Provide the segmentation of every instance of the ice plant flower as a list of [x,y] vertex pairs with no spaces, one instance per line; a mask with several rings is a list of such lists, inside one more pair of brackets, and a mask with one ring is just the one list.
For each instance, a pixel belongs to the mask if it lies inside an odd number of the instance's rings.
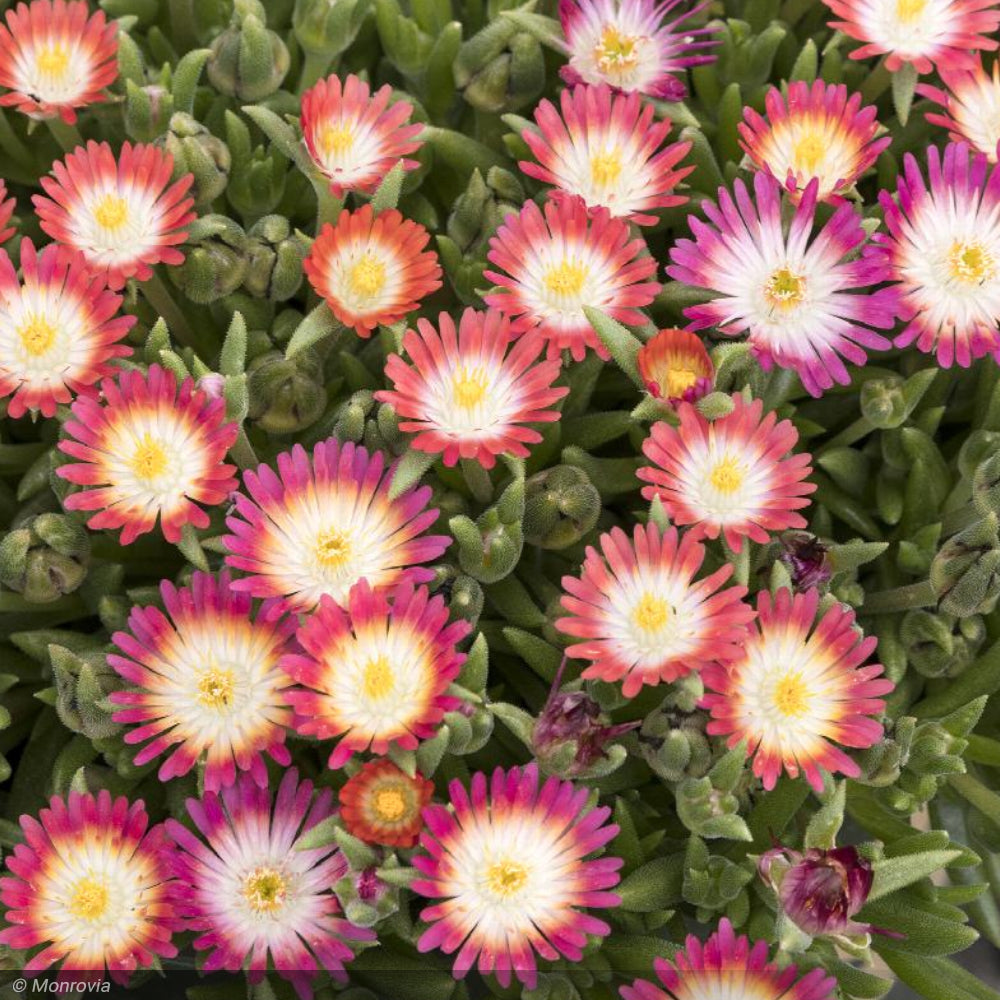
[[795,965],[780,966],[768,960],[768,945],[761,939],[752,944],[746,936],[737,937],[729,920],[723,917],[714,933],[703,943],[692,934],[687,937],[684,949],[676,953],[672,960],[654,959],[654,968],[659,984],[640,979],[620,989],[623,1000],[712,1000],[725,998],[753,1000],[836,1000],[836,980],[821,968],[815,968],[800,978]]
[[8,193],[6,185],[3,179],[0,179],[0,244],[6,242],[16,231],[14,227],[9,225],[16,207],[16,199],[12,197],[8,198]]
[[173,543],[179,542],[183,526],[207,527],[210,519],[200,505],[221,504],[236,486],[235,467],[222,461],[237,437],[238,425],[225,421],[225,401],[207,397],[188,377],[178,388],[174,374],[154,365],[145,373],[135,370],[121,372],[115,380],[105,379],[101,384],[103,403],[89,397],[80,397],[72,404],[72,417],[63,425],[68,437],[58,443],[61,451],[79,461],[58,467],[57,474],[72,483],[89,488],[69,495],[63,503],[68,510],[98,511],[87,521],[91,530],[122,528],[120,544],[129,545],[139,535],[152,531],[159,517],[164,538]]
[[421,919],[429,924],[417,943],[421,953],[436,949],[456,955],[453,974],[460,979],[476,964],[482,974],[494,973],[502,986],[509,986],[513,976],[532,990],[538,980],[535,953],[544,958],[580,961],[588,935],[604,937],[611,931],[608,924],[582,909],[619,906],[620,898],[607,890],[619,883],[620,857],[587,859],[616,836],[619,827],[606,823],[610,808],[585,809],[589,791],[553,777],[540,786],[537,764],[522,768],[496,769],[490,780],[482,771],[473,774],[468,791],[457,779],[448,785],[452,810],[433,804],[423,811],[427,828],[420,838],[424,853],[415,856],[412,863],[423,875],[411,885],[416,893],[438,901],[422,910]]
[[638,371],[648,392],[655,398],[664,400],[674,408],[682,401],[694,403],[713,389],[714,367],[701,337],[689,330],[671,328],[659,331],[639,349],[636,360]]
[[365,448],[331,439],[316,445],[310,456],[300,444],[277,457],[277,472],[265,464],[243,474],[246,494],[235,495],[235,514],[226,521],[232,534],[225,538],[228,565],[251,574],[234,582],[234,587],[263,598],[282,597],[297,612],[313,611],[324,593],[343,605],[352,586],[364,577],[376,589],[405,581],[429,582],[434,572],[420,564],[439,558],[450,542],[450,537],[423,534],[437,519],[437,509],[426,509],[432,488],[420,486],[394,499],[388,498],[391,479],[381,452],[368,453]]
[[342,323],[355,329],[359,336],[367,338],[378,325],[392,325],[418,307],[421,300],[441,287],[441,271],[435,252],[425,249],[430,237],[426,229],[392,209],[375,214],[368,203],[355,212],[343,210],[335,225],[325,224],[302,265],[310,283]]
[[302,96],[301,124],[304,141],[314,163],[329,180],[334,197],[341,198],[349,191],[373,192],[389,170],[401,160],[407,170],[418,166],[417,161],[406,157],[421,146],[416,137],[424,127],[419,124],[406,124],[413,110],[413,106],[404,100],[389,104],[393,89],[387,84],[372,94],[367,83],[351,73],[342,81],[335,75],[319,81]]
[[764,118],[751,107],[744,108],[744,122],[739,124],[740,145],[755,165],[773,175],[791,192],[801,192],[814,177],[819,185],[817,197],[820,201],[835,200],[852,187],[860,176],[873,165],[879,154],[890,145],[892,136],[875,137],[880,129],[875,105],[861,106],[861,95],[855,92],[849,96],[846,86],[829,84],[817,79],[812,85],[800,80],[787,85],[787,95],[772,87],[766,95]]
[[610,217],[605,209],[595,209],[590,218],[582,198],[572,197],[547,202],[543,212],[534,201],[526,201],[519,214],[510,214],[491,239],[488,259],[498,270],[484,270],[484,277],[500,287],[484,296],[486,303],[514,318],[514,330],[520,332],[537,327],[548,343],[550,358],[569,348],[574,360],[582,360],[587,348],[594,348],[603,359],[610,357],[583,311],[586,306],[602,311],[622,323],[640,326],[646,318],[638,311],[652,302],[661,287],[655,279],[656,265],[641,239],[633,239],[626,221]]
[[11,91],[0,97],[0,106],[13,107],[33,118],[59,117],[69,125],[76,121],[76,109],[104,101],[103,90],[117,79],[118,25],[107,21],[103,10],[90,14],[86,0],[32,0],[7,11],[4,24],[0,24],[0,85]]
[[[605,84],[624,92],[636,92],[669,101],[682,101],[688,92],[682,77],[687,68],[714,61],[715,56],[705,51],[716,44],[712,27],[690,28],[684,24],[707,7],[705,1],[687,9],[687,0],[560,0],[559,14],[569,60],[559,73],[568,84]],[[680,4],[683,8],[667,21]]]
[[413,435],[412,448],[443,457],[445,466],[454,466],[460,458],[478,461],[485,469],[494,467],[498,454],[527,458],[530,445],[543,440],[540,432],[526,425],[558,421],[560,412],[551,408],[570,391],[553,385],[562,370],[559,359],[539,360],[545,344],[536,332],[516,339],[509,320],[498,311],[479,312],[471,308],[465,309],[457,330],[449,314],[440,313],[437,330],[429,320],[420,317],[416,330],[407,330],[401,346],[411,360],[409,364],[397,354],[389,355],[384,372],[393,389],[375,392],[375,400],[391,404],[400,418],[399,429]]
[[41,971],[59,963],[64,972],[109,973],[122,980],[132,971],[178,954],[170,939],[181,923],[173,916],[170,846],[159,826],[148,829],[148,818],[142,801],[131,803],[124,797],[115,799],[104,789],[97,796],[71,791],[66,799],[55,796],[36,818],[24,814],[19,821],[26,840],[5,857],[9,874],[0,880],[0,896],[8,926],[0,932],[0,943],[15,950],[42,947],[25,962],[24,971]]
[[320,967],[345,981],[344,964],[354,956],[349,942],[369,942],[376,937],[372,931],[356,927],[341,916],[339,903],[331,888],[344,871],[343,859],[334,845],[299,850],[299,838],[332,814],[332,791],[326,788],[314,795],[311,781],[299,781],[296,769],[286,770],[272,802],[271,793],[245,776],[219,794],[208,791],[201,800],[187,799],[186,809],[201,837],[171,817],[166,828],[180,849],[176,856],[177,911],[197,934],[193,947],[209,952],[202,967],[206,971],[248,969],[251,983],[259,982],[267,972],[269,957],[279,975],[293,983],[300,997],[311,997],[310,983]]
[[765,543],[772,532],[807,526],[804,518],[797,511],[809,505],[807,497],[816,487],[805,480],[811,471],[809,453],[791,454],[799,435],[789,420],[778,421],[775,412],[764,414],[761,400],[747,401],[739,394],[732,396],[734,408],[730,414],[710,422],[688,403],[678,404],[679,428],[658,421],[643,445],[644,456],[654,464],[638,469],[638,478],[652,485],[642,488],[645,499],[659,497],[672,521],[679,526],[693,525],[692,532],[712,538],[722,535],[733,551],[740,551],[743,538]]
[[707,201],[702,204],[708,223],[692,215],[688,220],[694,239],[679,239],[673,247],[667,273],[676,280],[711,291],[717,297],[684,310],[694,329],[716,327],[728,337],[748,333],[750,345],[765,371],[776,365],[796,371],[807,391],[816,397],[835,383],[847,384],[851,381],[844,360],[863,366],[867,359],[865,349],[889,349],[890,341],[869,327],[888,329],[894,324],[895,295],[888,289],[873,293],[867,288],[890,278],[883,253],[849,259],[867,240],[859,215],[850,205],[842,204],[819,232],[812,233],[819,181],[811,180],[785,229],[782,218],[781,184],[772,175],[761,171],[753,177],[753,194],[737,179],[732,196],[724,187],[718,191],[718,205]]
[[340,815],[347,832],[364,841],[385,846],[409,848],[415,846],[423,826],[422,810],[429,804],[434,792],[434,784],[417,772],[412,778],[386,758],[367,762],[339,791]]
[[120,343],[136,320],[131,316],[116,316],[123,297],[106,289],[102,279],[91,275],[82,256],[76,254],[67,261],[51,243],[38,254],[30,240],[23,239],[20,251],[21,280],[7,253],[0,249],[0,397],[10,396],[7,413],[17,419],[30,410],[52,418],[58,404],[69,403],[75,394],[91,392],[96,381],[112,373],[111,360],[130,355],[132,349]]
[[469,623],[461,618],[448,624],[449,611],[441,595],[430,596],[428,589],[403,582],[387,594],[374,592],[365,578],[350,589],[345,610],[324,594],[317,609],[300,627],[296,638],[303,652],[288,652],[280,664],[304,689],[288,693],[296,711],[295,730],[324,741],[338,738],[329,758],[329,768],[338,769],[356,752],[367,750],[382,755],[394,746],[405,751],[417,748],[419,741],[434,736],[445,713],[459,706],[459,700],[445,693],[467,658],[455,646],[469,632]]
[[189,224],[194,220],[193,199],[186,194],[194,178],[188,173],[172,184],[173,156],[152,145],[123,143],[117,161],[109,144],[91,141],[52,165],[52,176],[40,180],[47,197],[35,194],[32,199],[43,230],[63,247],[66,255],[79,250],[92,271],[105,277],[110,289],[119,290],[130,277],[146,280],[151,277],[153,264],[182,264],[184,255],[177,247],[187,239]]
[[998,42],[992,36],[1000,25],[1000,8],[995,0],[847,0],[823,0],[839,20],[829,21],[829,26],[863,43],[849,54],[852,59],[862,59],[885,54],[887,69],[894,74],[906,63],[911,63],[920,74],[967,65],[974,59],[975,50],[997,50]]
[[554,187],[549,196],[557,199],[575,195],[581,197],[590,209],[605,207],[612,216],[630,219],[639,225],[652,225],[658,220],[653,211],[682,204],[688,199],[672,192],[694,166],[676,167],[690,149],[690,141],[664,145],[672,124],[668,119],[654,121],[654,107],[643,102],[639,93],[613,94],[609,87],[584,85],[564,90],[560,97],[561,116],[550,100],[541,100],[534,113],[537,129],[527,128],[521,135],[538,162],[521,161],[519,165],[526,174]]
[[296,623],[253,616],[251,596],[233,590],[228,572],[215,576],[195,571],[190,586],[179,589],[166,579],[159,586],[166,614],[157,607],[133,607],[126,631],[116,632],[112,638],[119,651],[108,656],[108,663],[134,688],[112,692],[108,698],[117,707],[112,720],[126,724],[139,724],[124,735],[126,744],[147,743],[134,758],[137,766],[169,753],[157,774],[162,782],[187,773],[198,761],[205,761],[204,786],[212,792],[235,782],[238,771],[248,771],[260,786],[268,782],[263,752],[285,767],[292,761],[284,742],[286,728],[293,721],[287,693],[293,682],[278,665]]
[[887,191],[879,192],[887,229],[873,238],[887,254],[898,297],[898,312],[907,325],[894,341],[897,347],[915,344],[920,351],[935,354],[940,365],[968,367],[972,361],[989,354],[1000,361],[1000,211],[1000,167],[990,166],[985,155],[972,153],[965,144],[948,144],[942,157],[934,146],[927,150],[927,181],[913,155],[906,154],[895,201]]
[[871,925],[857,923],[852,919],[867,901],[874,877],[871,865],[852,845],[828,850],[811,848],[802,853],[788,848],[777,847],[767,851],[759,860],[758,869],[761,876],[775,890],[782,913],[807,935],[863,935],[871,932]]
[[720,589],[733,573],[729,564],[702,578],[696,579],[705,557],[704,546],[691,531],[679,536],[675,527],[662,532],[655,524],[635,525],[631,538],[619,527],[599,537],[600,551],[588,545],[580,578],[564,576],[562,606],[570,615],[555,622],[561,632],[585,640],[567,647],[567,656],[591,661],[581,676],[612,682],[621,681],[624,696],[633,697],[645,686],[673,680],[715,661],[728,662],[738,657],[753,610],[741,601],[747,591],[743,586]]
[[941,111],[928,112],[925,116],[928,122],[948,129],[950,138],[956,142],[965,142],[975,151],[986,155],[991,163],[997,163],[997,148],[1000,141],[1000,61],[994,62],[991,73],[987,73],[979,60],[971,66],[959,69],[942,69],[939,73],[945,89],[928,84],[917,85],[916,93],[940,105]]
[[783,770],[794,779],[801,773],[817,792],[823,789],[823,771],[857,777],[861,769],[840,747],[867,749],[883,737],[883,727],[874,717],[886,709],[881,697],[893,691],[893,682],[882,676],[882,664],[863,665],[876,647],[876,637],[863,638],[855,626],[855,613],[842,605],[831,607],[817,622],[818,590],[793,595],[783,588],[773,599],[768,591],[759,592],[757,603],[758,619],[742,646],[741,657],[723,666],[709,666],[701,672],[707,691],[701,704],[713,715],[706,729],[710,734],[727,736],[729,747],[746,740],[748,756],[753,756],[753,770],[768,791],[774,787]]

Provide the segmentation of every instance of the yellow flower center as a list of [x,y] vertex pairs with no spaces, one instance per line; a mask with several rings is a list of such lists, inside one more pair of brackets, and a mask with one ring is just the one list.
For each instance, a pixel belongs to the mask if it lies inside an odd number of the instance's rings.
[[244,881],[243,894],[251,910],[258,915],[273,915],[282,909],[288,890],[288,879],[275,868],[262,867],[253,871]]
[[740,489],[744,481],[744,471],[736,459],[728,456],[715,465],[710,475],[710,483],[715,489],[724,494],[731,494]]
[[615,147],[602,153],[597,153],[592,157],[590,162],[592,183],[600,187],[609,187],[617,181],[622,171],[621,151]]
[[328,567],[339,567],[349,559],[354,549],[348,534],[336,528],[331,528],[321,532],[318,537],[315,551],[316,557],[321,564]]
[[594,56],[600,71],[612,74],[632,69],[637,65],[639,57],[637,50],[638,37],[623,34],[614,25],[607,25],[602,32],[600,40],[594,50]]
[[949,252],[948,259],[949,272],[954,279],[967,284],[980,284],[992,277],[996,268],[996,260],[990,250],[980,243],[959,241],[954,243]]
[[495,896],[506,899],[511,897],[522,889],[528,878],[528,870],[522,863],[509,859],[504,859],[490,865],[486,872],[485,879],[487,887]]
[[806,173],[815,175],[825,156],[827,145],[823,134],[816,130],[810,130],[803,135],[795,146],[793,158],[796,165]]
[[380,656],[366,663],[362,682],[363,690],[366,697],[371,700],[382,700],[391,694],[395,686],[395,679],[391,668],[386,657]]
[[94,217],[99,226],[114,231],[119,229],[126,223],[128,215],[128,207],[124,198],[111,194],[106,194],[98,203],[94,211]]
[[55,339],[57,331],[54,326],[42,317],[32,315],[25,324],[19,327],[17,331],[24,349],[30,356],[37,357],[43,355],[50,349]]
[[698,372],[688,368],[680,367],[669,370],[666,377],[667,398],[682,398],[684,393],[695,385],[700,377]]
[[233,671],[213,665],[210,669],[201,675],[198,682],[198,692],[197,699],[200,704],[208,708],[217,709],[224,709],[231,705],[235,689],[235,675]]
[[896,15],[898,20],[903,23],[910,23],[920,18],[923,13],[928,0],[897,0],[896,5]]
[[59,78],[65,76],[69,63],[69,54],[66,48],[61,45],[43,47],[36,55],[36,66],[41,74]]
[[386,266],[376,257],[370,253],[366,252],[352,269],[350,275],[350,284],[353,291],[359,296],[370,299],[379,293],[384,286],[386,278]]
[[804,297],[806,284],[804,276],[796,275],[786,266],[778,269],[772,274],[765,285],[764,294],[770,304],[779,308],[788,309],[800,303]]
[[565,258],[559,266],[551,269],[545,274],[544,282],[549,291],[559,295],[578,295],[581,291],[587,277],[587,270],[583,265]]
[[352,131],[342,126],[336,128],[331,126],[325,126],[320,132],[320,147],[328,154],[341,155],[347,152],[354,146],[354,135]]
[[168,464],[166,449],[148,433],[143,436],[136,449],[131,460],[131,469],[138,479],[148,482],[154,480],[163,474]]
[[69,911],[76,917],[80,919],[93,922],[102,918],[107,910],[110,899],[110,894],[106,883],[92,877],[85,877],[75,884],[69,904]]
[[670,605],[666,601],[647,592],[642,597],[633,614],[634,620],[637,626],[647,632],[657,632],[666,624],[670,617],[671,611]]
[[776,684],[773,696],[775,707],[784,717],[795,717],[803,715],[807,710],[809,698],[809,694],[801,674],[798,671],[785,676]]
[[399,820],[405,813],[407,809],[406,799],[401,791],[397,788],[384,788],[377,790],[373,798],[373,806],[378,819],[385,822],[394,822]]
[[462,367],[454,374],[452,386],[453,398],[456,405],[465,409],[469,409],[481,402],[486,393],[489,383],[486,373],[481,367],[473,368]]

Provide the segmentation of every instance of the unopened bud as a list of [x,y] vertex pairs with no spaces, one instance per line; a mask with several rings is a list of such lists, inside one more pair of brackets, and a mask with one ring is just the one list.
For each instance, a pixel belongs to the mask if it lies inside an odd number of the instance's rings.
[[601,510],[600,495],[583,470],[576,467],[562,465],[540,472],[526,481],[525,496],[524,531],[526,542],[550,549],[561,549],[575,543],[595,526]]
[[327,398],[321,367],[311,352],[302,352],[293,359],[287,359],[280,352],[274,351],[257,358],[248,367],[249,419],[269,433],[284,434],[300,431],[312,425],[322,414],[326,406]]
[[220,196],[227,187],[232,162],[227,144],[189,114],[179,112],[172,115],[169,129],[159,142],[173,157],[175,179],[189,173],[194,179],[191,190],[197,208],[205,207]]
[[267,29],[264,6],[256,0],[236,0],[233,17],[228,28],[219,35],[212,44],[207,69],[209,80],[222,94],[235,97],[242,102],[257,102],[271,95],[279,88],[289,69],[290,59],[288,49],[279,35]]
[[212,303],[236,290],[243,281],[247,264],[247,238],[242,228],[233,220],[221,215],[207,215],[197,220],[192,226],[184,262],[167,270],[172,282],[193,302],[203,305]]
[[930,582],[939,600],[939,609],[960,617],[991,612],[1000,594],[1000,539],[997,534],[997,514],[990,514],[951,538],[942,546],[931,565]]
[[309,239],[298,232],[293,233],[287,219],[283,216],[269,215],[257,221],[249,230],[248,257],[247,269],[243,282],[244,286],[251,295],[277,302],[284,301],[295,294],[303,280],[302,262],[309,248]]

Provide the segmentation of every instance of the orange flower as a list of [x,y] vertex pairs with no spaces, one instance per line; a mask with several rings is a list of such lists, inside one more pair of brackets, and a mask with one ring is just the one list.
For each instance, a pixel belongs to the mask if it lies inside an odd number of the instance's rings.
[[434,789],[433,783],[418,772],[412,778],[386,758],[366,763],[340,790],[339,798],[344,826],[350,834],[369,843],[408,848],[415,845],[423,827],[422,810],[430,802]]
[[671,328],[660,331],[639,350],[637,358],[638,369],[648,392],[656,398],[666,400],[674,407],[681,401],[692,403],[712,390],[714,375],[714,367],[700,336],[688,330]]

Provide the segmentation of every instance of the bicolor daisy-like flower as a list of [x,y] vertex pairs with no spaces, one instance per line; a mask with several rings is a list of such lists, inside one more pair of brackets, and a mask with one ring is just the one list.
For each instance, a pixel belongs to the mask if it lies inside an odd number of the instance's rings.
[[99,379],[112,373],[111,360],[130,355],[132,349],[120,343],[136,320],[133,316],[116,316],[123,297],[107,290],[102,279],[92,276],[82,256],[75,254],[68,262],[51,243],[38,255],[30,240],[23,239],[20,252],[21,279],[6,252],[0,249],[0,397],[11,396],[7,414],[16,419],[29,410],[52,418],[58,404],[71,402],[74,393],[88,392]]
[[934,146],[927,150],[927,181],[913,155],[906,154],[895,201],[887,191],[879,192],[887,231],[874,236],[880,252],[887,251],[898,300],[898,312],[907,325],[894,341],[899,348],[915,343],[920,351],[936,354],[939,365],[968,367],[973,360],[989,354],[1000,361],[1000,167],[990,166],[985,155],[972,153],[965,144],[949,144],[942,157]]
[[120,707],[112,716],[115,722],[139,725],[125,734],[126,744],[148,742],[134,759],[138,766],[169,752],[158,773],[161,781],[186,774],[199,761],[205,761],[204,784],[210,792],[234,783],[238,771],[249,771],[258,784],[267,785],[267,772],[263,752],[285,767],[292,761],[284,742],[285,728],[293,721],[287,693],[293,682],[278,666],[296,622],[268,620],[263,614],[254,619],[251,596],[232,590],[228,572],[218,577],[196,571],[189,587],[177,589],[168,579],[161,582],[160,589],[166,614],[156,607],[134,607],[129,617],[129,632],[118,631],[111,638],[121,652],[108,655],[109,665],[136,688],[112,692],[109,700]]
[[194,176],[188,173],[172,184],[173,156],[152,145],[123,143],[117,161],[110,145],[91,141],[52,165],[52,176],[40,179],[47,197],[35,194],[33,201],[42,229],[68,251],[80,251],[93,272],[105,276],[110,289],[119,290],[128,278],[149,279],[154,264],[182,264],[184,256],[177,247],[187,239],[189,224],[194,220],[193,199],[186,195]]
[[0,178],[0,244],[4,243],[13,236],[16,230],[10,224],[16,205],[16,199],[12,197],[8,198],[8,192],[4,180]]
[[339,791],[340,815],[346,830],[354,836],[367,842],[393,847],[409,848],[415,845],[424,826],[422,811],[430,802],[434,791],[434,784],[417,772],[412,778],[386,758],[367,762]]
[[807,506],[815,485],[805,481],[811,470],[809,453],[789,454],[799,439],[791,420],[778,421],[775,412],[764,414],[761,400],[747,402],[741,394],[735,394],[732,413],[711,422],[692,405],[682,402],[678,407],[679,427],[663,422],[655,423],[643,446],[644,456],[654,464],[638,469],[638,478],[652,485],[643,488],[643,495],[648,501],[658,496],[675,525],[693,525],[692,532],[711,538],[722,536],[733,551],[740,552],[743,537],[763,544],[773,532],[807,526],[804,518],[795,512]]
[[489,260],[499,271],[486,270],[483,275],[500,288],[484,296],[486,303],[513,317],[516,333],[537,327],[549,344],[549,357],[558,356],[562,350],[569,349],[574,360],[582,360],[588,347],[595,349],[602,358],[610,358],[583,311],[588,306],[601,311],[628,325],[641,325],[646,319],[638,310],[652,302],[661,287],[655,279],[656,265],[641,239],[633,239],[626,221],[610,217],[605,209],[597,209],[589,216],[584,201],[576,196],[546,203],[543,213],[536,203],[528,200],[517,215],[510,213],[490,241]]
[[654,121],[654,107],[643,103],[640,93],[614,94],[609,87],[584,85],[564,90],[560,97],[561,116],[550,100],[541,100],[534,113],[537,129],[526,128],[521,135],[538,162],[521,161],[519,165],[526,174],[554,187],[549,196],[557,199],[573,195],[581,197],[590,209],[605,207],[612,216],[630,219],[641,226],[656,223],[655,210],[683,204],[687,198],[673,193],[678,183],[692,171],[694,166],[676,167],[692,146],[689,141],[663,145],[672,126],[668,119]]
[[701,338],[691,331],[671,328],[661,330],[639,349],[636,360],[639,373],[648,392],[655,398],[664,400],[674,407],[681,401],[694,403],[713,389],[714,366]]
[[559,11],[569,62],[559,73],[568,84],[605,84],[625,92],[633,91],[669,101],[681,101],[688,94],[682,75],[690,67],[714,61],[715,56],[704,51],[717,44],[712,27],[690,28],[684,24],[708,6],[703,2],[666,20],[684,0],[560,0]]
[[63,503],[68,510],[99,511],[87,521],[91,530],[122,528],[121,544],[130,544],[137,536],[152,531],[159,517],[164,538],[175,544],[187,523],[204,529],[210,520],[199,504],[212,505],[222,503],[236,486],[235,467],[222,461],[237,437],[238,425],[225,422],[225,401],[208,397],[189,377],[178,387],[174,375],[154,364],[146,374],[136,370],[120,372],[116,380],[106,379],[100,384],[103,401],[81,396],[72,405],[72,417],[63,425],[68,437],[58,443],[61,451],[79,461],[58,467],[57,474],[72,483],[90,488],[69,495]]
[[835,200],[854,185],[858,178],[873,165],[879,154],[891,144],[891,136],[876,138],[880,127],[876,118],[877,110],[873,105],[862,107],[860,93],[849,94],[845,85],[826,85],[821,79],[810,85],[800,80],[789,84],[786,95],[771,87],[765,98],[765,117],[750,107],[744,108],[744,122],[739,124],[740,144],[755,165],[776,177],[791,192],[801,192],[814,177],[819,183],[818,200]]
[[625,1000],[738,1000],[836,1000],[836,980],[819,967],[800,977],[795,965],[780,966],[768,960],[768,945],[763,939],[753,943],[745,936],[737,937],[729,920],[723,917],[714,933],[703,943],[691,934],[687,937],[684,949],[676,953],[672,960],[654,959],[654,967],[659,983],[639,979],[619,991]]
[[23,971],[40,971],[59,963],[64,971],[103,973],[106,969],[117,979],[125,979],[130,972],[178,954],[170,939],[181,923],[174,917],[171,849],[160,826],[149,828],[144,802],[129,803],[125,797],[115,799],[104,789],[97,796],[71,791],[66,799],[55,796],[36,818],[25,815],[19,820],[25,839],[5,858],[9,874],[0,880],[0,895],[8,926],[0,932],[0,942],[12,949],[33,949],[44,946],[27,960]]
[[367,83],[352,74],[342,81],[335,75],[319,81],[303,95],[301,105],[301,124],[304,141],[313,161],[330,182],[331,192],[340,199],[349,191],[373,192],[390,169],[399,161],[409,170],[418,166],[417,161],[406,157],[422,145],[415,139],[424,126],[407,123],[414,107],[405,100],[390,104],[392,87],[385,85],[372,94]]
[[516,340],[508,318],[495,311],[479,312],[469,307],[462,315],[458,329],[449,315],[441,312],[437,330],[429,320],[419,318],[416,330],[407,330],[402,346],[412,363],[393,353],[387,360],[384,373],[394,388],[375,392],[376,400],[391,404],[401,419],[399,429],[415,435],[411,445],[419,451],[442,455],[446,466],[454,466],[460,458],[474,460],[486,468],[494,467],[497,455],[529,456],[528,445],[541,441],[542,435],[527,424],[558,421],[560,412],[550,408],[567,394],[569,389],[552,385],[562,370],[559,359],[539,360],[545,344],[536,332]]
[[930,112],[925,115],[928,122],[948,129],[951,140],[968,143],[976,152],[986,155],[991,163],[997,163],[997,148],[1000,141],[1000,61],[994,62],[991,74],[985,71],[980,60],[967,67],[958,69],[942,68],[939,72],[944,88],[922,83],[915,88],[917,93],[940,105],[941,112]]
[[285,772],[272,803],[271,793],[245,776],[220,794],[207,792],[201,800],[187,799],[186,810],[201,837],[171,817],[166,828],[177,845],[177,911],[197,934],[193,947],[209,952],[202,967],[206,971],[248,969],[251,983],[263,979],[270,959],[279,974],[294,984],[301,998],[311,996],[310,983],[320,967],[344,981],[344,964],[354,956],[349,942],[374,941],[375,932],[355,926],[342,917],[339,904],[331,888],[344,872],[343,861],[334,844],[302,850],[297,845],[303,835],[332,814],[332,791],[326,788],[314,795],[312,782],[299,780],[295,768]]
[[296,611],[311,612],[325,593],[344,606],[351,588],[363,578],[376,590],[406,581],[423,584],[433,579],[433,571],[419,564],[439,558],[451,541],[449,536],[423,535],[438,517],[437,509],[426,509],[432,491],[429,486],[418,487],[390,500],[391,471],[385,468],[383,454],[332,438],[315,446],[311,455],[300,445],[277,456],[277,472],[265,464],[243,474],[247,495],[235,495],[236,515],[226,520],[232,535],[226,536],[227,564],[252,575],[234,582],[234,587],[264,598],[281,597]]
[[288,693],[296,712],[295,727],[299,733],[325,741],[339,738],[329,758],[329,768],[338,769],[356,752],[367,750],[384,755],[394,746],[408,751],[417,748],[419,741],[434,736],[445,713],[459,707],[459,700],[445,693],[467,658],[455,646],[469,631],[469,623],[461,619],[448,624],[449,611],[441,595],[431,596],[426,587],[403,583],[387,594],[374,592],[365,578],[351,588],[345,611],[326,594],[315,611],[300,627],[296,638],[303,652],[289,652],[281,659],[281,667],[305,688]]
[[600,551],[588,545],[580,577],[565,576],[561,582],[566,593],[560,601],[570,616],[555,621],[560,632],[586,640],[567,647],[567,656],[592,661],[581,676],[612,682],[622,680],[623,695],[633,697],[646,685],[674,680],[714,661],[727,662],[737,657],[753,610],[741,601],[747,591],[743,586],[719,590],[733,572],[728,564],[701,579],[696,579],[705,557],[704,546],[691,531],[679,537],[674,527],[662,533],[655,524],[636,525],[631,538],[617,526],[599,538]]
[[884,253],[848,258],[865,243],[866,235],[857,211],[843,203],[819,232],[812,233],[819,181],[810,181],[787,226],[783,225],[781,187],[775,177],[761,171],[753,177],[753,196],[741,180],[735,182],[733,194],[721,187],[717,205],[707,201],[702,204],[708,223],[692,215],[688,220],[694,238],[676,241],[667,273],[677,281],[711,290],[717,297],[684,310],[694,329],[715,327],[730,337],[747,332],[755,354],[766,371],[774,365],[795,370],[808,392],[817,397],[834,384],[851,382],[844,360],[863,366],[867,360],[866,349],[889,349],[890,341],[869,327],[890,328],[894,323],[895,297],[891,290],[869,291],[867,287],[890,279]]
[[794,779],[801,773],[817,792],[823,789],[823,771],[857,777],[861,769],[840,747],[868,749],[883,737],[883,727],[874,717],[886,709],[882,697],[894,689],[892,681],[883,677],[881,664],[863,665],[876,647],[876,637],[863,638],[855,623],[854,612],[841,604],[833,607],[816,622],[819,594],[815,589],[795,595],[783,588],[774,598],[765,590],[757,596],[758,621],[743,643],[741,658],[722,666],[708,666],[701,673],[707,692],[700,704],[712,712],[707,733],[727,736],[730,748],[746,740],[748,757],[753,756],[753,770],[768,791],[774,787],[783,770]]
[[6,25],[0,24],[0,85],[12,91],[0,97],[0,106],[12,106],[33,118],[61,117],[69,125],[76,121],[76,109],[104,101],[103,89],[117,80],[118,25],[108,22],[102,10],[91,15],[85,0],[32,0],[31,4],[21,3],[5,14]]
[[461,979],[476,963],[481,974],[494,973],[501,984],[508,987],[513,977],[533,989],[537,978],[535,954],[551,961],[561,957],[580,962],[588,935],[603,937],[611,931],[608,924],[582,909],[616,907],[621,899],[607,890],[618,884],[621,858],[588,858],[616,836],[619,827],[606,823],[610,808],[586,809],[589,790],[552,776],[541,785],[536,764],[524,768],[496,769],[490,779],[480,771],[472,776],[469,792],[458,780],[448,786],[452,810],[434,804],[423,810],[427,829],[420,838],[426,853],[415,856],[412,864],[424,875],[411,885],[416,893],[440,901],[423,909],[420,918],[430,924],[417,943],[421,953],[437,948],[448,954],[457,952],[453,973]]
[[376,326],[396,323],[417,308],[421,300],[441,287],[441,270],[435,252],[425,249],[430,237],[426,229],[392,209],[375,214],[369,203],[355,212],[343,210],[335,225],[324,226],[303,263],[303,268],[312,286],[343,324],[353,327],[360,337],[368,338]]
[[906,63],[911,63],[919,73],[968,65],[974,58],[975,50],[997,50],[998,42],[991,37],[1000,25],[1000,7],[995,0],[822,0],[838,19],[829,25],[864,44],[850,53],[852,59],[864,59],[885,54],[887,70],[896,72]]

